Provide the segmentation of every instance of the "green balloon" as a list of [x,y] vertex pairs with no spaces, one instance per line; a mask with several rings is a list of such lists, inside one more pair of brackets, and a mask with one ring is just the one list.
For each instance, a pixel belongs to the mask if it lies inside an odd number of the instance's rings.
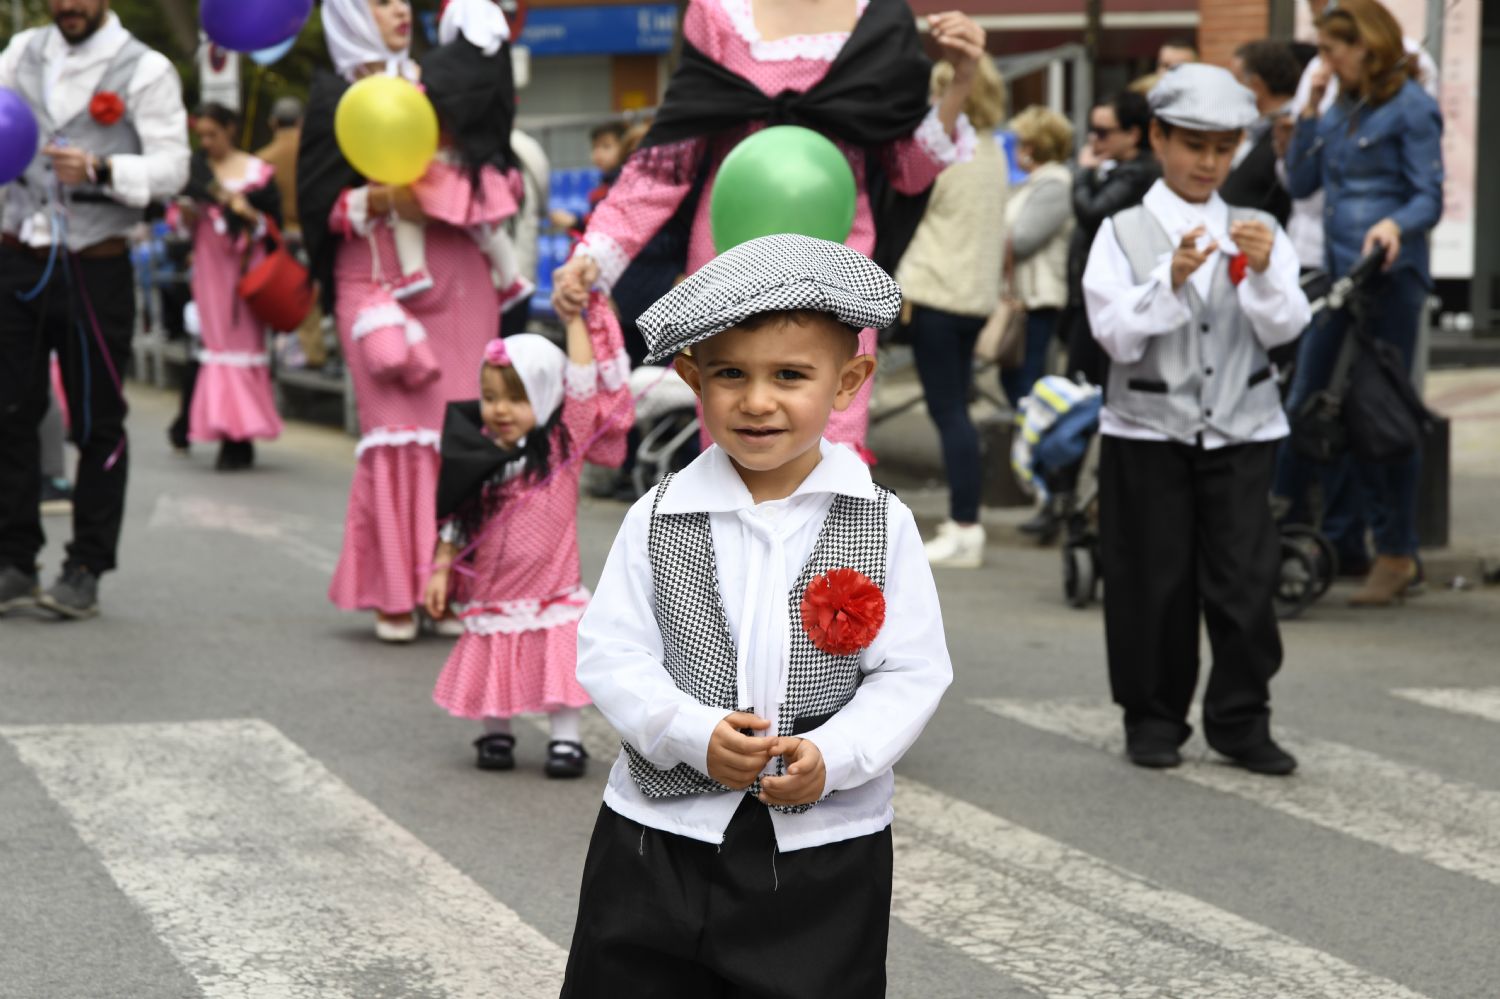
[[714,182],[710,205],[713,240],[719,254],[750,239],[773,234],[795,233],[842,243],[850,234],[855,216],[857,186],[846,156],[833,142],[817,132],[798,126],[774,126],[753,134],[738,144],[726,157]]

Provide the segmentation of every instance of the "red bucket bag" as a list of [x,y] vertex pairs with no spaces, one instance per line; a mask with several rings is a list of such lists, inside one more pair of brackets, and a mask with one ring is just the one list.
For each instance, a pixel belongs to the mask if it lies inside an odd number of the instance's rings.
[[314,306],[314,292],[307,269],[293,257],[286,247],[282,234],[273,220],[267,215],[265,238],[269,251],[263,260],[247,271],[238,282],[238,293],[250,310],[260,322],[278,332],[297,330]]

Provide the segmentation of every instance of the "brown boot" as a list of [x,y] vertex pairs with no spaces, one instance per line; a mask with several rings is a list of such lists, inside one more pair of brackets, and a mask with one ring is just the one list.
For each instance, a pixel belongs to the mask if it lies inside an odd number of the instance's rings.
[[1380,555],[1376,559],[1363,585],[1349,600],[1349,605],[1355,607],[1386,607],[1398,602],[1419,576],[1415,558]]

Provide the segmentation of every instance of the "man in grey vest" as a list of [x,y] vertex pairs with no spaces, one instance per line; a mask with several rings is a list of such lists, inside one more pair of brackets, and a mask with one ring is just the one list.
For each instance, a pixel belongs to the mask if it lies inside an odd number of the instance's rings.
[[1123,708],[1128,757],[1140,767],[1172,767],[1181,763],[1180,747],[1192,731],[1186,720],[1198,677],[1200,609],[1210,637],[1214,667],[1204,696],[1203,733],[1212,747],[1249,771],[1274,775],[1290,774],[1297,762],[1271,739],[1268,683],[1281,664],[1282,650],[1272,599],[1279,567],[1279,544],[1268,501],[1276,442],[1289,433],[1268,351],[1295,339],[1308,322],[1311,308],[1300,288],[1297,253],[1274,219],[1259,211],[1230,208],[1219,195],[1244,131],[1258,116],[1253,94],[1224,69],[1193,63],[1168,73],[1152,92],[1151,139],[1164,174],[1140,204],[1107,220],[1094,241],[1083,284],[1093,334],[1112,360],[1101,421],[1100,512],[1109,671],[1114,700]]
[[[49,0],[54,25],[17,34],[0,56],[0,84],[19,92],[37,118],[42,146],[22,177],[4,188],[0,223],[0,613],[35,601],[66,619],[96,614],[99,575],[115,567],[129,460],[120,383],[129,354],[134,321],[134,287],[127,237],[149,202],[176,194],[186,182],[190,156],[180,82],[172,63],[129,34],[105,0]],[[79,463],[74,502],[73,535],[59,579],[49,590],[38,593],[36,560],[44,542],[37,502],[40,480],[37,428],[47,406],[47,359],[53,350],[59,355]]]

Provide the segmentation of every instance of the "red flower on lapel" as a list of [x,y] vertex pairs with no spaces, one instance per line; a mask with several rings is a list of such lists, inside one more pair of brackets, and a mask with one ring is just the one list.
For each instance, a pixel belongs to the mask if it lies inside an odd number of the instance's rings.
[[885,619],[886,605],[883,593],[869,578],[853,569],[839,568],[814,578],[805,591],[800,607],[803,627],[815,647],[830,655],[847,656],[869,647],[880,631]]
[[126,109],[125,103],[119,95],[111,91],[100,91],[93,96],[88,107],[91,117],[100,124],[107,127],[116,123],[124,116]]
[[1229,273],[1232,284],[1237,287],[1246,277],[1248,265],[1248,257],[1242,252],[1229,260]]

